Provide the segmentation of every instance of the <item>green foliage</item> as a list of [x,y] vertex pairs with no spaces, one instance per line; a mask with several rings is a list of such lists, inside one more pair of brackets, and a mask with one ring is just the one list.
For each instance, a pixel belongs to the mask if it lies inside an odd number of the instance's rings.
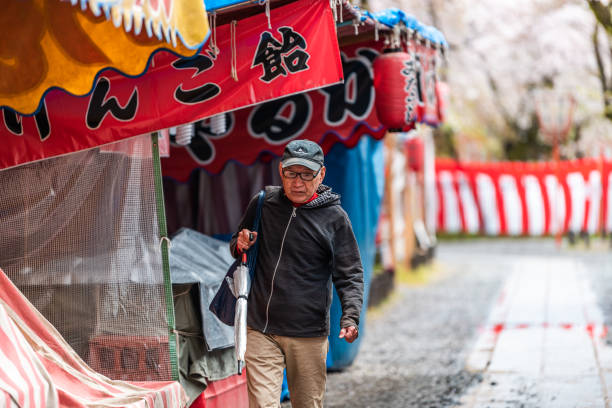
[[609,45],[612,40],[612,3],[604,4],[598,0],[588,0],[588,4],[596,19],[599,26],[597,27],[593,35],[593,43],[595,55],[598,65],[598,74],[602,87],[604,107],[604,117],[612,121],[612,99],[610,96],[611,92],[612,78],[606,74],[602,60],[602,55],[597,40],[598,27],[600,26],[603,27],[607,35]]
[[515,161],[533,161],[541,159],[549,158],[551,154],[551,147],[540,140],[539,133],[539,127],[536,114],[532,112],[529,127],[521,127],[517,125],[512,126],[514,131],[515,137],[504,142],[504,151],[505,159]]
[[449,124],[444,124],[436,129],[435,128],[433,134],[435,146],[436,156],[457,159],[458,156],[457,153],[454,140],[455,131]]

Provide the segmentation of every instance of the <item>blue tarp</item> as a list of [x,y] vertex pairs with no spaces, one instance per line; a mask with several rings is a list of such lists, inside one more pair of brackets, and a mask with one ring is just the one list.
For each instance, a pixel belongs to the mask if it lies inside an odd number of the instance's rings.
[[327,359],[328,368],[334,370],[341,369],[351,364],[356,356],[364,333],[365,319],[370,282],[374,263],[376,247],[375,240],[380,210],[384,189],[384,173],[383,142],[364,136],[355,148],[350,149],[339,143],[333,146],[325,158],[325,164],[327,169],[324,183],[330,186],[333,190],[341,195],[341,205],[349,215],[359,247],[364,269],[364,303],[361,316],[360,327],[360,336],[354,343],[348,343],[343,339],[338,338],[340,329],[341,307],[336,292],[334,291],[330,320],[331,329],[329,338],[330,346]]
[[421,23],[413,16],[397,8],[391,8],[373,13],[367,13],[368,16],[382,24],[392,28],[401,22],[409,29],[416,31],[418,33],[424,38],[435,44],[440,45],[445,47],[448,46],[447,42],[443,34],[435,28]]
[[208,12],[223,8],[228,6],[243,3],[257,3],[257,1],[232,0],[206,0],[205,3],[205,7]]
[[[391,8],[373,13],[355,6],[351,6],[355,13],[359,15],[359,21],[365,21],[370,19],[392,28],[401,22],[408,28],[415,31],[423,37],[434,44],[446,47],[448,46],[447,42],[443,34],[435,28],[421,23],[413,16],[402,11],[396,8]],[[206,0],[205,3],[206,10],[209,12],[232,5],[239,4],[253,4],[260,3],[263,8],[265,3],[254,0]],[[339,23],[341,24],[352,24],[352,22]]]

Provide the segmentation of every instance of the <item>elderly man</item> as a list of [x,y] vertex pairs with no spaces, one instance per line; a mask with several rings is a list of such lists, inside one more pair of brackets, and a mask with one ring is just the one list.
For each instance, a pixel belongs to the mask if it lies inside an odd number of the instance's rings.
[[[230,244],[230,249],[235,257],[259,240],[259,251],[254,280],[250,291],[247,322],[248,326],[246,359],[248,392],[250,407],[279,407],[283,373],[286,366],[288,384],[293,408],[322,407],[326,380],[326,361],[330,320],[329,313],[332,297],[332,281],[335,285],[342,307],[340,338],[352,343],[358,336],[358,327],[363,295],[363,271],[359,251],[348,216],[340,205],[340,197],[322,183],[325,176],[324,156],[320,145],[308,140],[294,140],[287,145],[279,165],[282,187],[266,186],[259,231],[259,235],[246,229],[253,225],[258,197],[252,199]],[[250,232],[255,239],[249,241]]]

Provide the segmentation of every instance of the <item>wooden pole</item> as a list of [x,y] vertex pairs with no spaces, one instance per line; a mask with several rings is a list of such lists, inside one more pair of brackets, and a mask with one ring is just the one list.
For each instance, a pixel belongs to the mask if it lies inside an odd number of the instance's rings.
[[552,136],[553,136],[553,150],[552,152],[556,178],[558,183],[556,187],[554,205],[555,222],[558,222],[557,226],[558,226],[555,236],[555,239],[557,247],[560,248],[562,243],[562,235],[565,223],[565,220],[559,220],[558,207],[559,209],[559,196],[560,174],[561,174],[560,169],[559,141],[559,136],[555,131]]
[[403,194],[404,200],[403,207],[405,228],[404,229],[405,255],[405,262],[409,269],[410,268],[412,256],[413,256],[415,245],[415,238],[413,226],[413,220],[415,188],[415,174],[408,170],[408,165],[405,171],[406,177],[406,181]]
[[395,224],[396,216],[394,206],[393,185],[394,177],[393,173],[395,146],[395,134],[391,132],[388,132],[385,137],[385,145],[387,152],[387,161],[386,165],[387,169],[387,177],[385,185],[385,190],[387,213],[389,221],[389,244],[390,248],[391,262],[395,269],[396,263],[395,232]]

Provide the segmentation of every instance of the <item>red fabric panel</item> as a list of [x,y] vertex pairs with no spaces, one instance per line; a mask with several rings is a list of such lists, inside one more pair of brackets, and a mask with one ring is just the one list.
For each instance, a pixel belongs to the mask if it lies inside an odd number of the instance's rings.
[[204,392],[191,403],[190,408],[224,408],[228,407],[237,408],[249,408],[246,380],[246,371],[241,375],[234,375],[222,380],[210,382]]
[[194,168],[202,168],[211,173],[219,173],[228,161],[235,161],[244,165],[249,165],[266,156],[280,156],[289,141],[298,138],[309,139],[320,143],[325,153],[338,141],[349,147],[355,146],[362,135],[368,134],[377,139],[384,137],[386,129],[379,121],[376,114],[372,72],[372,64],[379,52],[380,43],[368,45],[361,44],[342,48],[342,55],[345,83],[317,90],[291,96],[227,114],[228,130],[221,135],[211,134],[209,120],[196,123],[196,136],[188,146],[172,145],[170,157],[162,160],[163,174],[179,181],[186,181]]
[[[477,174],[489,175],[494,183],[499,223],[499,235],[509,234],[509,222],[516,226],[516,220],[510,220],[506,217],[522,213],[522,235],[530,234],[532,223],[543,221],[543,234],[552,234],[553,216],[551,212],[551,198],[545,184],[545,178],[552,176],[556,178],[564,195],[565,216],[562,222],[562,232],[566,232],[571,228],[592,232],[596,232],[603,226],[610,231],[608,207],[608,186],[612,169],[612,161],[588,159],[570,161],[535,163],[498,162],[494,163],[461,163],[450,160],[438,159],[436,163],[436,171],[446,170],[454,174],[454,186],[459,200],[457,175],[460,171],[468,177],[468,184],[475,198],[481,224],[481,230],[485,230],[482,206],[479,198],[481,194],[475,181]],[[519,200],[520,210],[515,208],[507,215],[504,203],[513,203],[514,199],[505,197],[505,193],[500,186],[501,175],[509,175],[515,179]],[[542,200],[542,206],[528,206],[525,178],[527,175],[536,177]],[[443,213],[447,209],[444,205],[444,192],[437,179],[438,215],[438,231],[445,231],[445,220],[449,215]],[[464,221],[463,205],[460,201],[452,217],[460,217],[463,227],[463,231],[467,233]],[[601,179],[601,187],[590,182],[592,172],[599,172]],[[570,175],[575,178],[579,174],[578,185],[575,189],[567,180]],[[601,199],[596,194],[600,188],[602,193]],[[542,215],[534,211],[543,211]],[[598,210],[597,214],[591,213]],[[579,208],[573,208],[575,204]],[[584,213],[580,212],[584,208]]]

